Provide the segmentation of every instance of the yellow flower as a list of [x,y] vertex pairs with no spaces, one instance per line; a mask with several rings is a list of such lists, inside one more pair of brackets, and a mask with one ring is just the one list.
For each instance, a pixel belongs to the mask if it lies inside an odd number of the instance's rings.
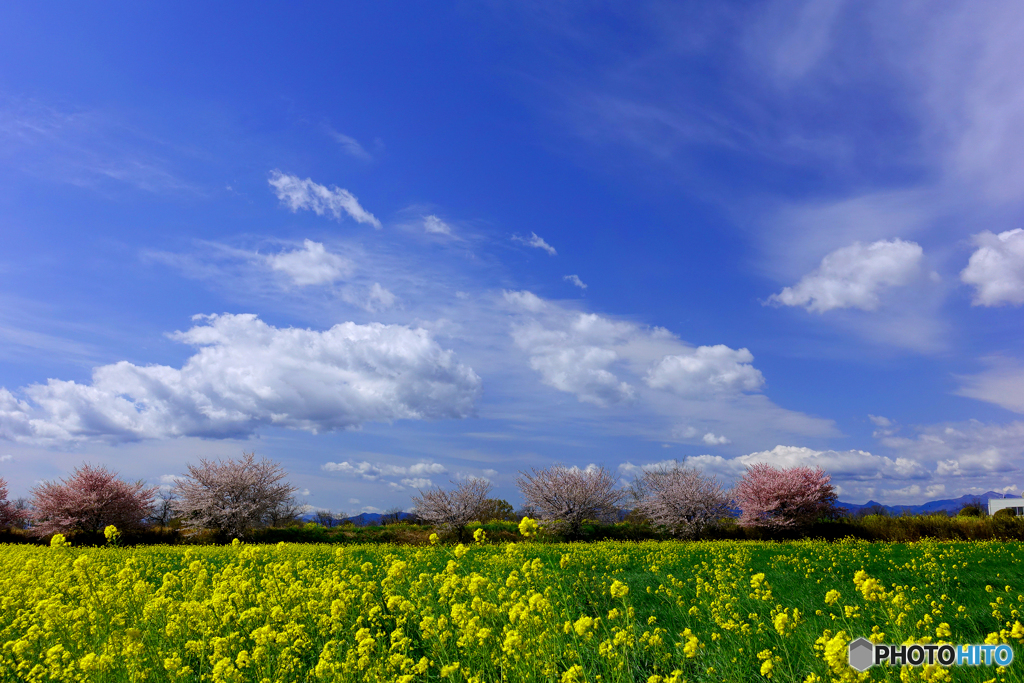
[[440,674],[441,677],[446,677],[458,670],[460,666],[460,662],[454,662],[453,664],[442,667]]
[[936,629],[936,636],[940,638],[947,638],[951,636],[951,630],[949,624],[945,622],[941,622]]
[[835,590],[831,590],[826,593],[825,600],[826,604],[833,605],[837,603],[841,599],[841,595],[839,591]]
[[519,530],[521,535],[528,538],[529,537],[536,534],[539,529],[539,525],[535,520],[524,516],[519,525]]
[[116,544],[120,538],[121,534],[115,525],[108,525],[104,530],[104,535],[108,543],[112,544]]
[[468,547],[462,544],[458,544],[454,550],[454,553],[456,557],[461,559],[464,555],[468,553],[469,549]]
[[626,596],[629,591],[629,587],[625,584],[617,580],[614,580],[610,588],[610,593],[613,598],[621,598]]
[[473,535],[474,539],[477,543],[481,543],[485,540],[486,536],[485,532],[481,527],[475,530]]
[[429,537],[429,541],[432,545],[436,545],[437,544],[439,540],[439,536],[435,533],[431,533]]
[[69,547],[71,544],[67,542],[65,536],[62,534],[58,533],[53,535],[50,542],[50,546],[57,548],[65,547]]

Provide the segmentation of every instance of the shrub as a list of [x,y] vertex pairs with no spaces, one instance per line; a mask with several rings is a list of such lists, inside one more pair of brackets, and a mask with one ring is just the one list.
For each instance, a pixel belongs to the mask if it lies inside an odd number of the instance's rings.
[[733,489],[733,496],[742,512],[738,524],[745,526],[775,528],[807,526],[822,518],[833,518],[838,513],[835,504],[837,498],[829,476],[822,468],[796,467],[778,469],[766,463],[757,463],[750,467]]
[[437,526],[444,531],[456,533],[462,539],[467,523],[479,519],[488,495],[492,487],[490,483],[481,479],[470,479],[456,485],[454,490],[447,491],[439,488],[422,491],[412,499],[418,517],[426,522]]
[[85,464],[75,470],[68,479],[57,482],[45,482],[32,489],[32,534],[40,536],[78,532],[96,533],[110,524],[122,529],[133,529],[139,527],[151,508],[157,487],[147,488],[142,481],[128,483],[118,478],[116,472]]
[[513,506],[507,500],[490,498],[485,500],[477,521],[483,522],[498,521],[518,522],[521,517],[517,517]]
[[254,453],[243,453],[241,460],[211,461],[201,459],[198,465],[188,464],[188,472],[172,489],[177,498],[173,506],[182,519],[183,525],[197,529],[214,529],[221,537],[240,537],[250,530],[287,518],[293,518],[295,506],[292,494],[298,489],[282,481],[287,475],[280,465],[264,458],[257,462]]
[[993,516],[995,518],[1003,519],[1006,518],[1012,518],[1017,516],[1016,510],[1013,508],[1004,508],[995,512]]
[[984,515],[984,511],[980,504],[966,504],[958,511],[957,516],[968,517],[980,517]]
[[585,469],[554,465],[542,470],[533,469],[528,473],[522,471],[516,481],[527,506],[536,510],[540,518],[555,523],[565,535],[571,538],[578,537],[584,520],[614,521],[618,515],[618,505],[628,493],[616,487],[616,480],[602,467],[591,466]]
[[647,518],[656,526],[675,536],[693,538],[728,514],[728,498],[715,478],[706,476],[696,469],[677,464],[646,471],[634,481],[633,492],[636,502],[635,511]]

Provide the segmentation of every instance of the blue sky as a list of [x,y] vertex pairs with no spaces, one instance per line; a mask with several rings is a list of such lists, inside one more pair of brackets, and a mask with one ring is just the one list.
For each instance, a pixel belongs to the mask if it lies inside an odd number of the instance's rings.
[[604,465],[628,481],[645,465],[683,459],[730,484],[753,461],[826,467],[849,502],[912,503],[992,489],[1019,492],[1024,448],[1024,93],[1020,3],[632,3],[619,9],[584,3],[490,3],[283,7],[197,4],[47,8],[7,5],[0,12],[0,469],[15,496],[88,460],[165,487],[196,458],[233,457],[250,450],[284,463],[308,504],[347,513],[407,506],[416,489],[481,476],[515,504],[515,472],[549,464]]

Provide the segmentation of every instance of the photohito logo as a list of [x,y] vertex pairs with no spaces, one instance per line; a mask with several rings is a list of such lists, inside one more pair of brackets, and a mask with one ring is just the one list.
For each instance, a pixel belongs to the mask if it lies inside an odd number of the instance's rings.
[[905,665],[916,666],[926,664],[938,664],[942,666],[962,665],[975,666],[994,664],[1003,667],[1012,663],[1014,655],[1012,648],[1005,644],[995,645],[981,644],[959,645],[916,644],[906,645],[875,644],[863,637],[850,642],[848,660],[850,666],[861,673],[876,664]]

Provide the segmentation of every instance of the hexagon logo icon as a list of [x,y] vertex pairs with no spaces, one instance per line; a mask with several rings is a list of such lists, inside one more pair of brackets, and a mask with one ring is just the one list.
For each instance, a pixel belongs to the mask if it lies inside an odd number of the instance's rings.
[[850,642],[849,647],[848,662],[851,667],[860,672],[865,671],[873,665],[873,656],[874,648],[873,643],[862,637]]

